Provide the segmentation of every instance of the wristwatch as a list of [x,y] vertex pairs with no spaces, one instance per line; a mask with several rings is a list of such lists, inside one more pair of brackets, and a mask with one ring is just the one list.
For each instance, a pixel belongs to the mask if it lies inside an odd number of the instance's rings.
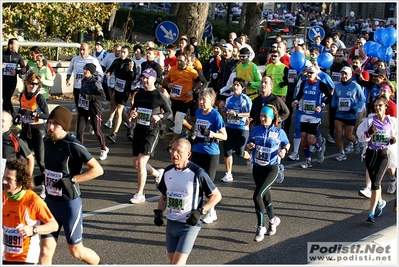
[[72,183],[75,184],[76,184],[77,181],[75,177],[72,177],[71,180]]
[[207,215],[208,211],[208,210],[205,209],[201,207],[201,208],[198,209],[202,216],[203,215]]
[[34,226],[33,229],[33,235],[34,235],[38,234],[38,230],[36,226]]
[[164,117],[165,116],[161,113],[157,115],[159,116],[162,121]]

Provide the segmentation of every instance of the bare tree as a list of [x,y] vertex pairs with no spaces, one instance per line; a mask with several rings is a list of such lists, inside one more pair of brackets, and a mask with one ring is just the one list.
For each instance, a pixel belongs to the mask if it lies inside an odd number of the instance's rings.
[[240,18],[239,25],[240,28],[244,28],[245,23],[246,19],[246,13],[247,7],[247,3],[243,3],[241,9],[241,14]]
[[189,37],[195,37],[199,40],[201,40],[208,15],[209,7],[209,2],[196,2],[194,3],[180,3],[178,11],[176,17],[176,23],[179,29],[180,35],[185,34]]
[[[259,2],[255,3],[247,3],[246,8],[246,13],[245,11],[246,19],[244,29],[244,33],[248,35],[249,39],[249,44],[253,49],[254,51],[258,51],[259,49],[258,37],[260,33],[259,19],[261,16],[262,8],[263,4],[262,2]],[[255,60],[257,60],[257,56],[255,58]],[[257,55],[258,53],[254,53]]]

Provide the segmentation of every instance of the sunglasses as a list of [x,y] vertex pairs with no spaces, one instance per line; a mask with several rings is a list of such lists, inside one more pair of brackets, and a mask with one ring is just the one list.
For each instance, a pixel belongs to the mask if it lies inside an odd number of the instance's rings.
[[335,55],[335,57],[344,57],[344,55]]
[[31,83],[32,86],[38,86],[40,84],[38,83]]
[[241,58],[246,58],[248,56],[242,55],[238,56]]
[[374,107],[380,107],[380,108],[386,104],[374,104]]
[[276,55],[271,55],[271,57],[275,58],[279,57]]

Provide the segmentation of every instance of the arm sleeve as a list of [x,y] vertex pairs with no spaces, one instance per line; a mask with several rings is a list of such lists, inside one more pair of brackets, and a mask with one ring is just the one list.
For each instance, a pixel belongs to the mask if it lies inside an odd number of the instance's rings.
[[325,83],[321,82],[320,83],[320,91],[327,97],[324,100],[324,102],[326,105],[330,103],[332,100],[332,96],[330,91],[328,87]]
[[39,94],[37,97],[36,101],[40,108],[42,113],[39,116],[39,118],[44,119],[48,119],[49,115],[49,112],[48,105],[45,98],[42,94]]
[[165,119],[168,119],[172,117],[172,112],[171,108],[169,104],[169,100],[165,95],[161,93],[162,103],[161,107],[164,111],[164,115]]
[[50,87],[52,87],[54,85],[54,81],[50,70],[47,66],[46,71],[46,72],[44,76],[45,77],[41,77],[41,81],[43,85]]
[[252,66],[252,72],[254,77],[254,81],[251,81],[251,86],[249,87],[254,88],[259,88],[261,83],[261,79],[262,79],[260,72],[258,68],[254,63]]

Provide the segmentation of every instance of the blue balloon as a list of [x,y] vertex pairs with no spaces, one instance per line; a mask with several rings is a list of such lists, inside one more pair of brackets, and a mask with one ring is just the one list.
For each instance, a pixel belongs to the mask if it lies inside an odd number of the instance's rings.
[[369,51],[369,55],[373,57],[378,57],[378,50],[381,46],[380,44],[376,43],[370,47]]
[[378,56],[381,60],[387,61],[391,59],[393,56],[393,48],[392,50],[391,46],[381,46],[378,50],[377,52]]
[[374,36],[374,41],[379,44],[382,44],[382,36],[385,29],[385,28],[380,27],[380,28],[375,31]]
[[382,35],[382,44],[385,46],[391,46],[395,44],[396,42],[397,36],[396,29],[392,27],[387,27],[389,28],[385,28]]
[[291,55],[290,59],[290,63],[291,67],[295,69],[297,72],[301,72],[304,68],[306,64],[306,59],[304,54],[300,52],[295,52]]
[[327,52],[323,52],[325,53],[320,54],[317,59],[318,66],[322,69],[328,69],[333,64],[334,58],[331,53]]
[[364,45],[363,50],[364,48],[364,52],[368,55],[369,55],[370,47],[376,43],[372,41],[367,41]]

